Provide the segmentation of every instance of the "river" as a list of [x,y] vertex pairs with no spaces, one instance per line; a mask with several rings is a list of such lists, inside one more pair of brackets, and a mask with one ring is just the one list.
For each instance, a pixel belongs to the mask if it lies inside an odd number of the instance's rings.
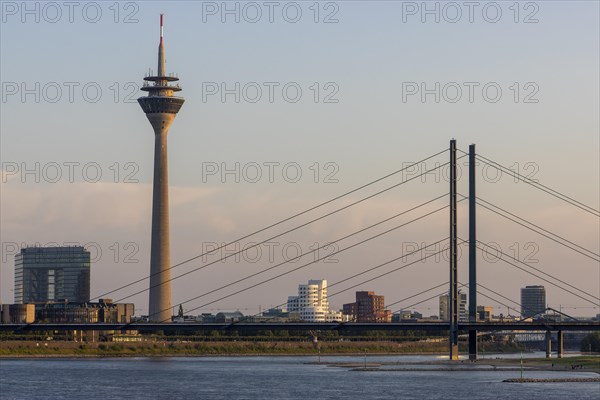
[[[429,371],[355,371],[326,363],[352,362],[363,363],[366,358],[346,356],[322,356],[319,364],[316,357],[284,356],[259,357],[88,358],[74,359],[0,359],[0,396],[1,400],[18,399],[103,399],[237,399],[260,400],[298,399],[307,400],[334,399],[441,399],[458,398],[529,400],[538,399],[600,399],[600,383],[529,383],[525,384],[503,383],[503,379],[519,377],[520,371],[482,370],[484,361],[475,365],[460,364],[467,369],[453,372],[438,370],[445,366],[428,365]],[[410,368],[412,364],[441,360],[435,356],[368,356],[366,363],[385,362],[401,363],[402,368]],[[531,378],[596,377],[598,374],[587,372],[525,371],[525,376]]]

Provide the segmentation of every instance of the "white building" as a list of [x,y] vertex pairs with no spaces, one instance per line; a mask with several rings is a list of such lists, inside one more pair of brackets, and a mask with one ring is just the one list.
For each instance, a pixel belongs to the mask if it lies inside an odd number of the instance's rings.
[[327,297],[327,280],[309,280],[308,284],[300,284],[298,287],[298,295],[288,297],[287,308],[288,312],[298,312],[301,320],[308,322],[324,322],[343,321],[342,312],[329,310],[329,305]]

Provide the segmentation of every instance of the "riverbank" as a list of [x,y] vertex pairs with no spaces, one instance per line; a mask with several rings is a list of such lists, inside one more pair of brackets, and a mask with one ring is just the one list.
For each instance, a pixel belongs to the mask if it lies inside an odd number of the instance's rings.
[[[150,341],[121,343],[111,342],[99,342],[35,341],[1,341],[0,346],[0,358],[26,357],[30,358],[65,357],[144,357],[167,356],[229,356],[252,355],[362,355],[366,353],[374,355],[394,354],[407,355],[444,355],[447,351],[447,343],[370,341],[360,342],[335,341],[327,342],[319,342],[317,348],[310,342],[295,342],[283,341],[261,342],[239,341],[192,342],[184,341],[171,342],[163,341]],[[491,353],[513,353],[521,351],[520,347],[508,344],[491,344],[480,347],[480,351]]]
[[[37,342],[33,341],[1,341],[0,346],[0,359],[97,358],[166,357],[245,357],[268,356],[307,356],[307,364],[322,364],[332,367],[346,368],[355,371],[371,371],[428,372],[434,366],[437,371],[457,372],[464,371],[519,371],[521,367],[521,360],[513,355],[521,350],[511,346],[495,344],[490,351],[481,346],[479,355],[483,357],[487,354],[493,354],[493,358],[480,358],[477,362],[470,362],[467,358],[452,362],[442,358],[425,361],[404,361],[400,358],[394,361],[374,362],[376,360],[365,362],[332,362],[315,356],[383,356],[406,355],[447,356],[447,344],[441,343],[405,342],[401,343],[381,341],[355,342],[319,342],[317,349],[311,342],[246,342],[242,341],[222,342],[177,342],[153,341],[122,343],[108,342],[84,343],[60,341]],[[594,372],[600,375],[600,356],[595,355],[560,358],[524,358],[522,368],[527,371]],[[513,353],[512,357],[502,358],[501,353],[508,354]],[[461,354],[465,355],[467,348],[461,348]]]
[[555,378],[543,379],[521,378],[514,378],[510,379],[507,379],[502,382],[509,383],[581,383],[600,382],[600,378]]
[[555,358],[550,359],[544,358],[528,359],[524,361],[525,365],[530,366],[542,366],[554,370],[558,370],[562,369],[579,371],[581,370],[592,371],[600,374],[600,355],[586,355],[584,356],[570,357],[561,359]]
[[[344,368],[356,372],[463,372],[467,371],[480,373],[485,372],[512,372],[528,374],[535,371],[549,371],[567,374],[583,372],[600,374],[600,356],[575,356],[561,359],[533,358],[523,359],[523,364],[519,358],[487,358],[472,362],[468,360],[450,361],[446,359],[423,361],[404,361],[400,358],[396,361],[382,361],[377,362],[369,361],[365,358],[363,362],[349,361],[327,362],[311,362],[311,364],[325,364],[330,367]],[[600,382],[600,376],[589,377],[589,382]],[[580,379],[578,378],[560,377],[547,379]]]
[[[401,360],[381,362],[342,362],[326,362],[327,366],[345,368],[353,371],[384,372],[394,371],[399,372],[429,372],[433,370],[444,372],[479,371],[505,371],[518,372],[522,370],[526,372],[536,371],[575,372],[590,372],[600,374],[600,356],[596,355],[584,356],[575,356],[561,359],[533,358],[527,358],[522,361],[517,358],[487,358],[472,362],[468,360],[451,361],[447,360],[413,361],[406,362]],[[432,370],[432,366],[437,367]]]

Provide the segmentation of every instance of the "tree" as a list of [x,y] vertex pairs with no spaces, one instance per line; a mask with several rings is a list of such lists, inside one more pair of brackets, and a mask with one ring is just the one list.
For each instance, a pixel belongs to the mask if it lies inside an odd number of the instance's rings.
[[593,332],[584,337],[584,338],[581,342],[581,352],[600,352],[600,332]]

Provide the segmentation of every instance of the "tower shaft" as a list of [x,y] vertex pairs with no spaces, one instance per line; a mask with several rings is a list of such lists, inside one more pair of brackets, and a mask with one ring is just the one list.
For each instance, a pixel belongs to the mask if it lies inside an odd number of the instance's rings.
[[138,98],[139,103],[153,127],[155,138],[152,210],[152,223],[149,300],[149,320],[153,322],[171,322],[170,246],[169,223],[167,136],[169,129],[185,99],[173,95],[182,89],[177,86],[173,86],[168,83],[179,80],[176,76],[166,74],[165,65],[165,55],[163,36],[163,17],[161,13],[160,24],[160,41],[158,53],[158,75],[144,77],[146,82],[141,90],[149,92],[147,96]]
[[171,316],[170,254],[169,213],[168,178],[168,160],[167,145],[168,127],[174,118],[175,114],[157,113],[152,115],[151,122],[154,128],[155,134],[154,167],[152,208],[151,264],[150,292],[149,307],[149,320],[160,322],[170,322]]

